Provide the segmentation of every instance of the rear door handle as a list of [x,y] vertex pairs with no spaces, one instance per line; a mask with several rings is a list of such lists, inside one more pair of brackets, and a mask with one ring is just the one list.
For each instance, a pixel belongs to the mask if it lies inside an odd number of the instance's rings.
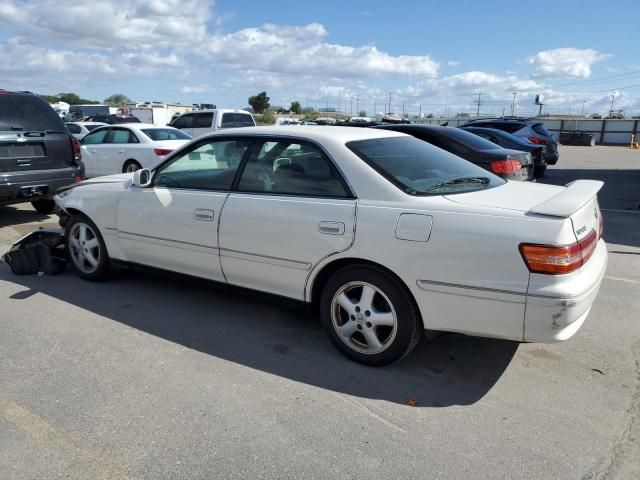
[[341,222],[325,221],[320,221],[318,227],[320,233],[334,235],[343,235],[345,232],[345,224]]
[[214,211],[209,209],[195,209],[194,212],[194,220],[209,221],[213,221],[214,219]]

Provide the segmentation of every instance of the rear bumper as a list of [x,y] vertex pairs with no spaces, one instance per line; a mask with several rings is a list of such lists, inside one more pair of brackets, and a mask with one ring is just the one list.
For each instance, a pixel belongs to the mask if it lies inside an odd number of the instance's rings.
[[560,153],[557,152],[550,154],[549,153],[545,154],[545,160],[546,164],[551,165],[555,165],[557,162],[559,158],[559,154]]
[[59,188],[66,186],[75,182],[76,176],[83,176],[84,172],[82,166],[74,166],[61,169],[49,170],[38,170],[18,172],[12,172],[0,173],[0,205],[32,201],[42,198],[51,199]]
[[542,282],[536,282],[534,276],[543,277],[532,273],[532,282],[527,297],[525,314],[524,341],[531,342],[551,343],[567,340],[577,332],[586,319],[597,295],[606,270],[607,262],[607,250],[604,241],[600,240],[597,248],[589,262],[578,271],[562,277],[552,277],[561,280],[544,287],[544,278]]

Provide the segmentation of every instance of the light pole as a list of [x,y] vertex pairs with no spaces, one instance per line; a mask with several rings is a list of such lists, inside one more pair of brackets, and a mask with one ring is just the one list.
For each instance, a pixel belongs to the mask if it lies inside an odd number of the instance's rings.
[[390,91],[389,93],[389,100],[387,113],[390,114],[391,112],[391,101],[392,95],[391,97],[392,93]]
[[515,104],[517,92],[512,92],[513,96],[513,98],[511,108],[511,116],[514,116],[515,110]]

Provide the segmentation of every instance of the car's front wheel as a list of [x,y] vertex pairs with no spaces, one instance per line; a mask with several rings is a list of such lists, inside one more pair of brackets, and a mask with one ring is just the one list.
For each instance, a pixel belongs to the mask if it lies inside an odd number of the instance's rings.
[[348,357],[358,362],[372,366],[382,366],[398,361],[409,353],[418,342],[422,329],[420,318],[410,294],[398,280],[383,270],[370,265],[354,265],[342,268],[332,275],[323,289],[320,304],[322,322],[334,345]]
[[48,215],[52,213],[55,209],[56,205],[55,201],[51,199],[41,199],[30,202],[34,209],[39,213],[44,215]]
[[71,217],[67,222],[65,226],[65,245],[73,266],[80,277],[88,280],[95,281],[104,279],[109,269],[109,259],[104,241],[96,225],[85,215],[79,214]]

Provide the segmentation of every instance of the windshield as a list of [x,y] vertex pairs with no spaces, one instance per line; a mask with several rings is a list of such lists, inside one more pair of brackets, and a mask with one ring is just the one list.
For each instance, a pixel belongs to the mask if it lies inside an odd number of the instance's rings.
[[437,195],[459,193],[481,190],[503,185],[505,181],[491,173],[463,159],[425,142],[412,137],[393,137],[389,138],[372,139],[349,142],[346,146],[368,164],[404,192],[410,195]]
[[177,129],[171,128],[157,128],[153,129],[142,129],[141,131],[148,137],[153,141],[172,140],[191,140],[192,137]]

